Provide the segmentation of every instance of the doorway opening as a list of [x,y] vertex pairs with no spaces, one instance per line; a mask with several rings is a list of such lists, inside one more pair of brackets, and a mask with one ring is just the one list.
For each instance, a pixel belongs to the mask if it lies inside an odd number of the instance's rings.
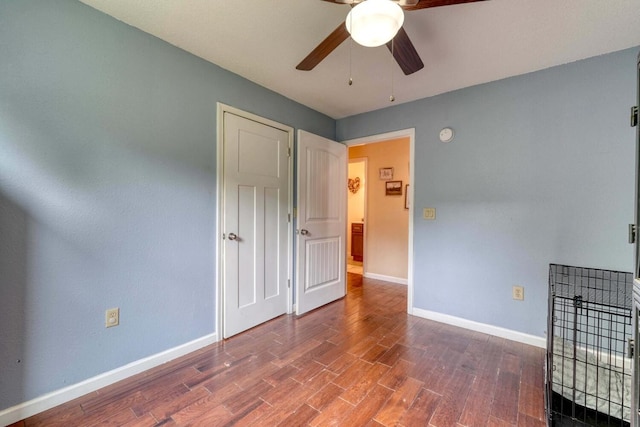
[[364,236],[366,211],[367,165],[367,158],[350,158],[348,166],[348,193],[347,234],[347,273],[363,275],[364,249]]
[[[348,199],[348,237],[346,258],[347,262],[347,272],[353,271],[358,260],[354,258],[354,243],[359,237],[356,232],[362,226],[362,277],[407,285],[408,312],[412,313],[413,281],[413,207],[411,202],[413,198],[413,175],[415,129],[409,129],[344,141],[349,148],[349,178],[353,180],[361,173],[360,182],[361,189],[355,195],[350,187]],[[362,208],[357,197],[361,192]],[[364,164],[364,172],[357,167]],[[353,181],[349,187],[355,186]]]

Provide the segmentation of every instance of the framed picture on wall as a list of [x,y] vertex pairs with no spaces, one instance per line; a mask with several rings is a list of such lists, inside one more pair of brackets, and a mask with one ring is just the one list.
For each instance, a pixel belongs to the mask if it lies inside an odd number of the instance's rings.
[[393,179],[393,167],[387,167],[383,168],[379,168],[379,179],[382,180],[389,180]]
[[387,196],[394,196],[396,195],[401,196],[402,194],[402,181],[387,181],[385,184],[386,191],[385,194]]
[[410,207],[409,190],[409,184],[406,184],[405,187],[405,205],[404,207],[407,211]]

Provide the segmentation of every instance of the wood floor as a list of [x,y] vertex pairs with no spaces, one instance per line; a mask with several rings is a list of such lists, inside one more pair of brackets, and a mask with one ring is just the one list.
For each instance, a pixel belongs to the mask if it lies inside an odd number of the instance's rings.
[[363,278],[349,273],[349,292],[347,297],[302,317],[283,316],[249,331],[15,424],[19,426],[223,426],[392,426],[544,426],[543,371],[544,350],[537,348],[407,315],[406,287]]

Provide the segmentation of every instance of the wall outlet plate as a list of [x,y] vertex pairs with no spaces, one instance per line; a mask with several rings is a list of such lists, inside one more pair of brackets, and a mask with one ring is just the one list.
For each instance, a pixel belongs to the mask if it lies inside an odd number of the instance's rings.
[[112,308],[106,310],[105,319],[105,325],[107,328],[117,326],[119,325],[119,308]]

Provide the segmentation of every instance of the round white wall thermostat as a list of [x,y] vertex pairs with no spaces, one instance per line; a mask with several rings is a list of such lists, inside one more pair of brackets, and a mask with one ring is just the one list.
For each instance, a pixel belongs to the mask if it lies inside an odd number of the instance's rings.
[[454,134],[453,130],[451,128],[447,127],[448,128],[444,128],[440,131],[439,136],[440,141],[445,142],[449,142],[453,140]]

